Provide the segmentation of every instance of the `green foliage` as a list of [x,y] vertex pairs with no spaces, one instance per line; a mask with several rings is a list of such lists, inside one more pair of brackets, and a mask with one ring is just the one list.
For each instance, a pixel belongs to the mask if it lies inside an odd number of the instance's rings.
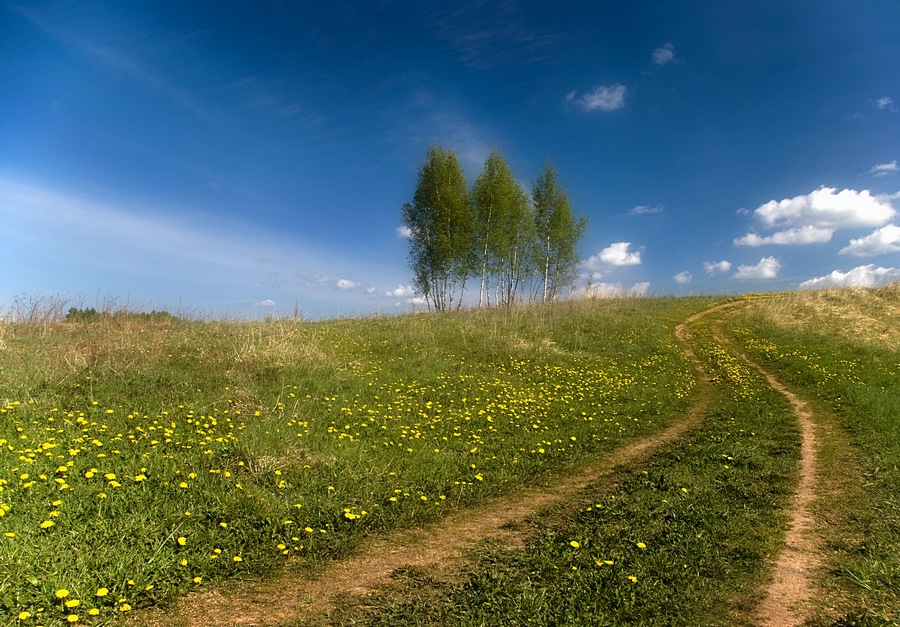
[[476,181],[472,192],[475,215],[475,242],[480,261],[481,280],[479,304],[490,304],[493,290],[496,304],[510,306],[515,300],[521,284],[532,276],[533,268],[530,264],[531,258],[529,254],[534,240],[534,215],[526,194],[514,177],[501,153],[495,148],[486,159],[483,172]]
[[412,203],[405,204],[402,211],[404,224],[410,229],[410,264],[414,273],[413,283],[416,290],[426,298],[436,311],[446,311],[461,303],[461,294],[471,266],[473,228],[466,181],[460,165],[453,151],[432,145],[428,152],[425,163],[419,171],[417,186]]
[[559,185],[555,168],[548,163],[534,185],[532,195],[534,205],[536,234],[535,243],[535,258],[541,277],[541,301],[553,300],[567,287],[573,283],[576,277],[578,258],[576,246],[587,228],[587,219],[583,217],[575,218],[571,212],[568,195]]
[[467,279],[479,278],[479,306],[500,305],[508,307],[527,297],[533,298],[540,291],[542,301],[552,300],[575,281],[578,259],[576,247],[587,227],[587,219],[573,217],[566,192],[559,188],[555,170],[548,164],[533,189],[534,204],[514,176],[499,150],[491,150],[469,196],[465,191],[466,181],[453,151],[432,146],[420,171],[413,201],[402,206],[403,221],[411,233],[409,258],[415,288],[435,310],[446,311],[460,306]]

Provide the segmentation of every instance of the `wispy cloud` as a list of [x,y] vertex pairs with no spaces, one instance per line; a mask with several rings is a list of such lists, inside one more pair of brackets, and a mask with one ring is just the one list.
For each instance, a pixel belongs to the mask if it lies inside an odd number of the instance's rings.
[[797,244],[826,243],[830,241],[834,233],[834,229],[821,228],[809,225],[785,230],[764,237],[754,233],[750,233],[740,238],[736,238],[733,243],[738,246],[746,246],[755,247],[770,244],[784,245]]
[[512,63],[535,62],[557,57],[559,45],[567,39],[563,34],[550,30],[544,24],[534,27],[529,24],[527,15],[516,0],[501,0],[503,1],[446,3],[426,17],[426,21],[434,23],[438,38],[446,42],[464,64],[480,70],[492,70]]
[[781,267],[779,260],[774,257],[764,257],[756,265],[740,265],[737,272],[733,276],[733,278],[743,280],[754,280],[771,279],[776,278]]
[[664,211],[664,207],[660,205],[651,206],[645,205],[637,205],[629,210],[626,215],[654,215],[662,213]]
[[194,113],[202,119],[219,121],[222,116],[205,106],[190,92],[164,79],[144,63],[140,61],[133,55],[110,44],[99,43],[69,28],[56,25],[33,10],[19,5],[11,5],[12,9],[20,14],[42,31],[60,43],[111,68],[128,76],[149,91],[160,94],[181,107]]
[[888,163],[878,164],[870,169],[869,173],[875,176],[882,176],[898,172],[900,168],[897,161],[894,160]]
[[619,83],[609,85],[601,85],[596,87],[591,91],[580,96],[574,90],[568,93],[565,99],[567,103],[573,104],[579,106],[586,112],[590,112],[598,110],[608,112],[623,108],[628,91],[627,87]]
[[835,270],[827,275],[807,280],[799,284],[799,289],[814,289],[840,287],[872,287],[900,279],[900,269],[896,268],[875,267],[874,263],[854,268],[846,272]]
[[673,44],[667,41],[662,47],[654,49],[651,55],[652,62],[657,65],[664,65],[674,60],[675,56],[675,48]]
[[876,107],[881,110],[888,110],[892,111],[896,110],[894,106],[894,102],[892,98],[887,96],[876,99],[875,104]]
[[890,224],[878,229],[869,235],[861,238],[852,239],[848,245],[840,250],[838,254],[857,257],[867,257],[890,253],[900,252],[900,226]]

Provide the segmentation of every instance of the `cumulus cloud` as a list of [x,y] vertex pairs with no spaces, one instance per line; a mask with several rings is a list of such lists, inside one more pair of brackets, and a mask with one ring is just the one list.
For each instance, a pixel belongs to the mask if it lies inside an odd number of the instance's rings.
[[868,172],[875,176],[883,176],[900,171],[897,161],[895,160],[888,163],[877,164]]
[[821,228],[810,225],[794,228],[777,232],[770,236],[760,236],[754,233],[750,233],[734,240],[734,244],[740,246],[749,246],[754,247],[769,244],[777,244],[781,245],[796,244],[824,243],[831,240],[834,230],[826,228]]
[[270,299],[265,299],[256,304],[258,305],[257,306],[267,307],[271,307],[275,306],[276,302],[274,300]]
[[875,267],[874,263],[854,268],[845,273],[838,270],[834,271],[828,275],[807,280],[799,285],[799,289],[813,289],[837,287],[872,287],[900,279],[900,269],[894,268]]
[[890,224],[876,230],[871,234],[862,238],[852,239],[849,245],[840,250],[838,254],[859,257],[874,256],[889,253],[900,252],[900,226]]
[[341,278],[336,283],[336,288],[343,290],[353,289],[359,287],[359,283],[356,282],[349,279]]
[[651,56],[651,59],[654,64],[660,65],[664,65],[674,60],[675,56],[675,48],[673,44],[667,41],[662,47],[654,49]]
[[683,271],[678,273],[673,277],[676,283],[682,284],[686,284],[691,282],[693,277],[692,273],[688,271]]
[[773,200],[759,206],[753,213],[754,218],[765,228],[778,230],[768,237],[750,233],[734,240],[735,245],[757,246],[767,244],[805,244],[828,242],[836,229],[882,226],[896,215],[889,196],[874,196],[867,190],[860,191],[845,189],[839,192],[835,189],[823,186],[809,194],[784,199],[779,201]]
[[650,282],[642,282],[627,286],[621,283],[604,283],[606,282],[588,285],[573,291],[571,295],[574,298],[606,298],[629,297],[643,297],[647,295],[650,286]]
[[586,93],[579,97],[576,96],[576,91],[571,91],[566,97],[566,102],[576,104],[583,108],[587,113],[596,110],[607,111],[613,111],[624,107],[627,94],[627,87],[618,83],[611,85],[603,85],[596,87],[593,91]]
[[637,205],[631,209],[626,213],[629,215],[653,215],[658,214],[663,212],[664,207],[660,205],[653,206],[641,205]]
[[755,265],[740,265],[737,272],[732,276],[736,279],[769,279],[776,278],[781,267],[780,262],[774,257],[764,257]]
[[704,262],[703,266],[706,272],[711,275],[719,273],[726,273],[731,270],[732,266],[731,262],[724,260],[716,262]]
[[401,284],[392,290],[386,292],[386,296],[394,298],[407,298],[415,296],[415,290],[410,286],[405,286]]
[[631,242],[618,242],[612,244],[597,254],[590,257],[582,263],[582,267],[588,271],[599,272],[615,267],[629,266],[641,264],[641,251],[630,251]]
[[400,225],[395,230],[396,235],[401,238],[410,238],[412,234],[411,229],[405,225]]

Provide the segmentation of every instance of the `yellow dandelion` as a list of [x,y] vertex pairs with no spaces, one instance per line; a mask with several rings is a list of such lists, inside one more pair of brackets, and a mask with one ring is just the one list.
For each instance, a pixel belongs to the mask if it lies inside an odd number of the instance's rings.
[[98,588],[95,594],[98,597],[104,597],[108,595],[109,594],[109,590],[104,587],[100,587],[102,588]]
[[578,541],[572,540],[574,541],[570,541],[569,545],[574,548],[580,548],[580,544]]

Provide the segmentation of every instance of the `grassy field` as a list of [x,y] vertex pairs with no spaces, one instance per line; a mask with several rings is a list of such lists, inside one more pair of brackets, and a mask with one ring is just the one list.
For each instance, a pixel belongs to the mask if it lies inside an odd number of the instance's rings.
[[[122,312],[63,322],[0,323],[0,625],[106,624],[188,593],[289,568],[309,572],[355,551],[367,537],[435,520],[448,513],[548,481],[625,444],[659,433],[696,403],[704,385],[673,335],[676,324],[716,303],[710,298],[587,301],[495,311],[331,321],[206,322]],[[713,378],[703,425],[638,467],[621,469],[614,481],[587,489],[576,502],[541,514],[525,550],[484,544],[454,581],[433,580],[428,573],[404,573],[415,589],[387,590],[366,608],[347,603],[325,620],[338,624],[488,624],[499,615],[509,624],[750,624],[784,535],[784,508],[796,484],[800,437],[788,403],[730,347],[717,343],[705,318],[692,325],[694,351]],[[755,302],[726,327],[740,347],[813,402],[836,429],[824,449],[829,490],[816,505],[827,524],[829,570],[820,583],[827,592],[815,624],[887,624],[897,620],[900,550],[898,345],[889,343],[897,324],[850,325],[847,320],[896,318],[900,289],[790,295]],[[859,467],[859,486],[843,470]]]
[[671,336],[674,322],[707,304],[701,299],[564,304],[558,307],[315,323],[276,321],[261,323],[186,322],[169,316],[101,315],[64,323],[3,325],[0,359],[0,534],[0,604],[6,623],[41,624],[100,621],[236,576],[268,573],[285,562],[311,566],[347,554],[368,534],[418,523],[562,472],[583,459],[660,429],[689,404],[694,377]]

